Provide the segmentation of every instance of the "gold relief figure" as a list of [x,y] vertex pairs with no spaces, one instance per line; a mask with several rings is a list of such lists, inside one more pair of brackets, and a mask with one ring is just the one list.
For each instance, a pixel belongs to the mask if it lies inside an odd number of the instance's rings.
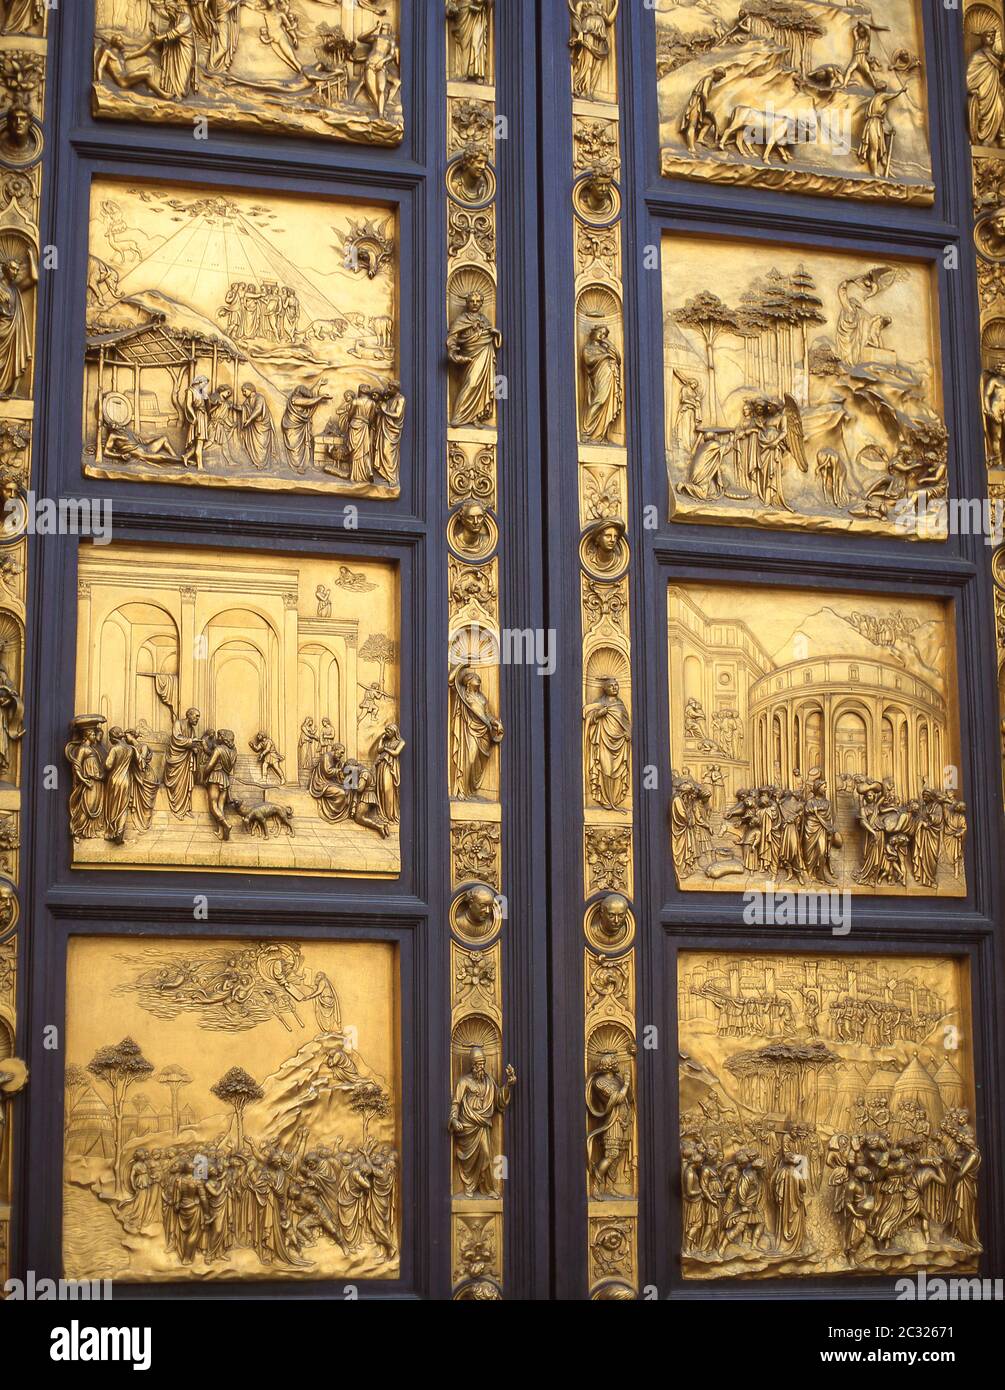
[[614,677],[601,679],[598,698],[584,708],[583,716],[588,757],[588,779],[590,794],[596,804],[610,810],[624,810],[630,779],[631,741],[631,722],[627,709],[620,697],[619,683]]
[[[206,867],[387,874],[399,872],[400,756],[405,747],[397,720],[396,588],[392,567],[362,560],[354,572],[327,559],[265,555],[222,562],[191,550],[110,546],[82,566],[81,613],[91,639],[81,647],[77,678],[80,698],[91,695],[110,715],[75,717],[65,752],[72,771],[69,816],[76,866],[201,864]],[[385,709],[385,732],[376,738],[353,707],[352,692],[358,684]],[[121,663],[122,641],[134,643],[139,656],[129,668]],[[188,659],[194,646],[204,659]],[[328,595],[319,613],[318,592]]]
[[[657,0],[656,57],[663,174],[822,195],[929,204],[934,201],[923,53],[923,25],[917,0],[887,0],[880,25],[866,6],[837,7],[812,0],[795,0],[787,4],[737,4],[735,0],[712,0],[698,8]],[[986,101],[987,83],[980,73],[973,83]]]
[[28,1080],[28,1070],[24,1062],[13,1055],[0,1060],[0,1205],[8,1206],[11,1195],[9,1181],[11,1159],[8,1138],[9,1130],[8,1111],[12,1104],[14,1096],[23,1090]]
[[[92,189],[90,252],[87,275],[84,469],[93,476],[300,491],[331,491],[390,497],[398,492],[406,402],[394,373],[397,356],[396,248],[393,216],[348,203],[281,197],[263,201],[246,193],[211,194],[184,186],[151,183],[127,188],[110,180],[96,180]],[[310,267],[303,268],[290,234],[314,246]]]
[[[0,663],[0,781],[12,781],[15,770],[17,749],[24,734],[24,704],[18,688],[5,666]],[[0,648],[0,661],[4,660],[4,653]],[[20,633],[18,633],[17,646],[21,644]]]
[[316,444],[314,426],[314,418],[317,411],[333,399],[329,394],[313,392],[309,387],[300,385],[294,388],[287,397],[281,423],[282,436],[292,467],[299,473],[304,473],[314,458]]
[[499,1196],[495,1164],[500,1155],[495,1133],[495,1117],[505,1111],[509,1105],[517,1077],[512,1065],[506,1065],[503,1083],[498,1083],[488,1071],[484,1049],[472,1046],[468,1055],[468,1070],[462,1072],[455,1086],[448,1123],[453,1142],[455,1164],[463,1193],[466,1197]]
[[988,467],[1005,468],[1005,374],[999,370],[985,370],[982,374],[982,402],[986,441]]
[[388,824],[397,824],[400,820],[400,759],[406,745],[396,724],[388,724],[377,742],[377,751],[374,759],[377,802],[381,815]]
[[596,1199],[630,1195],[635,1192],[635,1160],[634,1153],[635,1101],[632,1074],[635,1046],[627,1033],[616,1025],[603,1024],[592,1036],[588,1048],[589,1070],[586,1083],[586,1104],[589,1120],[587,1151],[591,1196]]
[[[890,533],[913,539],[945,538],[944,503],[948,496],[948,445],[938,375],[937,305],[928,269],[905,262],[875,266],[857,257],[824,251],[807,264],[800,250],[775,246],[752,275],[744,244],[699,245],[689,237],[681,247],[669,234],[664,243],[664,361],[667,462],[675,518],[751,522],[771,527]],[[693,288],[702,263],[715,290]],[[682,251],[688,267],[686,281],[679,270]]]
[[400,51],[394,30],[387,21],[380,21],[365,33],[359,36],[359,43],[365,50],[362,73],[351,95],[353,101],[361,94],[365,94],[376,111],[379,118],[383,120],[388,102],[400,92],[402,82],[396,74],[400,69]]
[[[242,941],[187,943],[146,940],[123,952],[123,943],[95,938],[70,951],[67,997],[78,1002],[69,1034],[64,1152],[64,1260],[76,1277],[88,1277],[96,1262],[140,1281],[395,1276],[398,1264],[399,1225],[397,1114],[400,1102],[396,1045],[397,967],[393,950],[374,944]],[[339,1020],[348,1011],[361,1042],[349,1043]],[[85,1016],[79,1001],[97,998],[102,1005]]]
[[451,77],[463,81],[486,83],[492,79],[491,64],[493,13],[495,0],[446,0],[445,10],[451,46],[449,69]]
[[447,356],[455,368],[450,421],[451,428],[466,425],[483,425],[491,419],[495,406],[496,353],[502,345],[502,335],[482,311],[484,299],[480,293],[473,291],[465,296],[464,307],[451,322],[447,340]]
[[451,758],[451,795],[459,799],[478,799],[489,764],[504,735],[503,724],[493,712],[483,691],[481,675],[470,665],[458,665],[451,673],[451,725],[450,736]]
[[594,945],[605,951],[619,950],[630,943],[634,932],[634,921],[628,899],[620,892],[608,892],[588,911],[585,924],[586,934]]
[[[21,100],[15,100],[7,109],[0,124],[0,156],[5,164],[15,167],[27,167],[35,164],[42,152],[42,138],[40,126],[33,115],[30,106]],[[44,70],[40,65],[35,74],[40,80]]]
[[27,249],[22,260],[15,256],[7,256],[0,265],[0,400],[27,394],[29,370],[33,357],[34,329],[34,286],[37,276],[32,253]]
[[164,772],[164,784],[171,812],[178,817],[191,817],[193,789],[195,784],[197,763],[201,742],[197,730],[202,717],[199,710],[193,707],[186,710],[184,717],[175,721],[165,759]]
[[596,519],[583,528],[579,554],[584,566],[593,577],[612,580],[619,579],[627,568],[629,557],[626,524],[622,518],[615,516],[604,516]]
[[126,823],[131,811],[141,829],[149,829],[156,797],[157,783],[149,774],[151,751],[140,742],[134,730],[125,731],[116,726],[108,730],[108,750],[105,760],[103,781],[104,787],[103,815],[105,837],[116,844],[124,844]]
[[693,873],[701,856],[711,845],[712,832],[706,817],[706,809],[712,798],[711,789],[696,781],[690,774],[689,768],[684,767],[679,775],[673,775],[671,807],[671,841],[674,865],[680,879],[685,879]]
[[494,189],[494,177],[490,168],[490,149],[476,139],[467,143],[452,162],[448,176],[448,187],[455,198],[462,202],[474,205],[482,204],[488,200]]
[[584,394],[581,423],[581,435],[586,440],[607,442],[611,428],[620,417],[623,405],[622,370],[621,355],[610,339],[610,330],[605,326],[595,326],[581,352],[581,365],[584,383]]
[[890,92],[884,82],[879,82],[874,93],[865,106],[863,126],[857,152],[859,160],[866,164],[874,177],[889,177],[894,148],[895,128],[887,122],[891,103],[905,94],[906,88],[902,87]]
[[455,550],[472,559],[478,560],[486,558],[495,548],[498,540],[498,527],[482,502],[470,499],[461,503],[452,516],[448,525],[448,539]]
[[[577,212],[589,222],[598,223],[609,222],[620,210],[620,196],[616,183],[618,168],[616,160],[612,158],[604,158],[588,166],[574,187],[573,200]],[[615,259],[612,255],[612,269]]]
[[121,0],[97,0],[92,92],[96,114],[123,118],[184,123],[202,118],[249,129],[293,132],[389,146],[402,140],[401,59],[397,33],[398,7],[396,0],[378,6],[364,3],[337,5],[339,23],[330,24],[332,5],[322,8],[313,0],[204,0],[194,5],[172,0],[139,7],[124,5]]
[[104,764],[101,734],[105,720],[104,716],[75,716],[71,728],[71,737],[65,748],[65,755],[71,767],[72,783],[69,799],[69,819],[71,832],[74,842],[98,837],[104,834],[104,795],[103,790]]
[[248,745],[257,756],[261,778],[265,783],[270,773],[274,775],[280,783],[285,782],[285,774],[282,766],[285,761],[285,756],[279,752],[274,740],[263,730],[258,732]]
[[614,27],[619,7],[619,0],[569,0],[571,31],[569,45],[572,61],[573,92],[576,97],[592,99],[596,97],[601,79],[612,55]]
[[[960,895],[964,892],[967,809],[957,787],[957,715],[952,703],[952,616],[940,602],[881,600],[772,589],[743,601],[732,586],[671,586],[670,594],[671,740],[673,775],[669,812],[671,852],[681,889],[743,890],[768,884],[864,892]],[[718,651],[715,686],[707,656],[710,642]]]
[[458,895],[451,908],[451,924],[454,930],[466,940],[480,942],[495,934],[498,930],[502,920],[500,898],[491,888],[484,884],[474,884]]
[[979,34],[967,65],[966,84],[970,138],[973,144],[991,146],[1002,144],[1005,133],[1005,93],[1003,89],[1003,59],[1000,25],[989,26]]
[[219,729],[216,734],[211,752],[205,764],[204,775],[210,814],[215,823],[214,832],[223,841],[229,840],[231,827],[226,815],[226,806],[230,796],[233,774],[236,767],[237,757],[233,730]]
[[44,0],[7,0],[0,16],[0,34],[6,35],[38,33],[44,23],[45,11]]
[[962,1027],[968,1011],[966,967],[954,959],[910,957],[738,955],[685,952],[679,957],[680,1103],[680,1178],[683,1202],[683,1269],[688,1278],[888,1273],[925,1269],[973,1268],[981,1247],[975,1217],[980,1156],[967,1107],[973,1085]]
[[357,760],[348,758],[344,744],[336,743],[323,751],[313,769],[309,790],[317,802],[319,811],[323,818],[335,824],[350,818],[358,824],[375,830],[385,839],[389,834],[388,823],[379,810],[377,795],[372,772]]

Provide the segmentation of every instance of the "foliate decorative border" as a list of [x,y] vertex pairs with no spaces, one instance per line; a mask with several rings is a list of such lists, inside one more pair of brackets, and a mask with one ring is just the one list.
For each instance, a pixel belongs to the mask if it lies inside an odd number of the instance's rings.
[[[603,693],[602,681],[616,679],[618,706],[610,717],[623,733],[631,727],[633,705],[630,630],[630,469],[624,400],[625,372],[620,113],[616,6],[606,26],[607,50],[579,25],[575,6],[570,35],[572,112],[571,201],[575,282],[572,341],[576,371],[576,419],[578,446],[579,550],[584,726],[582,772],[583,837],[584,1071],[587,1100],[584,1135],[589,1292],[596,1301],[638,1297],[639,1199],[634,920],[634,778],[631,738],[621,752],[628,763],[603,787],[591,773],[589,709]],[[584,348],[599,327],[617,378],[606,410],[587,411],[588,376]]]
[[[982,369],[981,406],[993,536],[1000,538],[1005,509],[1005,306],[1005,242],[995,225],[1005,214],[1005,122],[999,128],[996,145],[983,145],[974,140],[983,119],[968,89],[968,123],[971,146],[975,252],[976,256]],[[1005,11],[1001,0],[965,0],[963,17],[964,43],[968,87],[972,60],[990,26],[989,11],[996,21],[996,48],[1000,58],[1005,41]],[[1005,546],[999,546],[991,552],[1002,752],[1005,757]],[[1003,795],[1005,791],[1005,760],[1003,764]]]
[[0,1123],[0,1290],[10,1275],[13,1192],[13,1097],[26,1085],[27,1070],[18,1058],[17,1014],[19,949],[24,929],[20,924],[20,837],[25,766],[21,751],[26,647],[28,495],[31,478],[39,274],[46,255],[40,236],[48,6],[34,6],[20,16],[19,28],[0,30],[0,232],[5,290],[15,323],[13,343],[0,386],[0,484],[3,500],[0,536],[0,674],[7,731],[5,761],[0,770],[0,1107],[5,1107],[7,1123]]
[[[456,1301],[493,1301],[503,1298],[505,1157],[502,1125],[511,1090],[504,1077],[502,937],[507,923],[502,856],[501,725],[497,728],[478,789],[460,787],[453,745],[460,696],[454,678],[468,666],[476,673],[493,719],[499,719],[501,677],[500,573],[504,534],[498,510],[498,418],[500,397],[494,378],[490,414],[454,425],[455,393],[448,380],[447,497],[449,668],[447,759],[450,805],[450,907],[451,1102],[461,1077],[470,1072],[473,1050],[480,1049],[496,1090],[489,1142],[492,1159],[492,1192],[465,1193],[451,1142],[451,1284]],[[470,294],[480,295],[485,319],[498,332],[496,121],[495,14],[491,4],[466,25],[447,0],[445,47],[446,74],[445,179],[447,249],[446,318],[451,331]],[[447,358],[448,375],[457,371]]]

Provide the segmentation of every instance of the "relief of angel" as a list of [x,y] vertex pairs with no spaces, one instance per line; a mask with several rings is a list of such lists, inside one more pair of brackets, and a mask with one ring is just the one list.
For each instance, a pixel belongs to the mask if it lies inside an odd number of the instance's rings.
[[791,395],[786,394],[781,401],[766,399],[754,403],[753,411],[758,427],[751,457],[751,483],[760,500],[766,505],[791,510],[784,498],[782,489],[783,469],[786,457],[793,459],[803,474],[809,472],[800,408]]

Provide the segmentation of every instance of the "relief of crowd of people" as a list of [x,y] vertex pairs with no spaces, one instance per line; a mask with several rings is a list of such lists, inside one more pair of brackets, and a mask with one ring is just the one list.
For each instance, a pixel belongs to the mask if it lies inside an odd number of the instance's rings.
[[253,1251],[263,1265],[308,1267],[313,1263],[304,1252],[320,1242],[333,1242],[347,1258],[370,1244],[387,1260],[396,1255],[398,1156],[392,1145],[367,1138],[358,1146],[311,1144],[306,1127],[299,1128],[289,1144],[255,1143],[246,1137],[242,1145],[181,1143],[162,1148],[136,1148],[126,1174],[129,1196],[113,1207],[125,1231],[135,1235],[160,1230],[166,1250],[188,1267],[200,1259],[208,1265],[229,1259],[239,1248]]
[[981,1158],[967,1110],[949,1108],[936,1130],[920,1102],[905,1099],[893,1115],[885,1097],[869,1104],[860,1096],[851,1132],[835,1132],[826,1142],[814,1125],[764,1120],[744,1126],[712,1098],[682,1117],[681,1168],[683,1203],[683,1254],[707,1261],[724,1261],[735,1256],[807,1259],[820,1252],[819,1242],[840,1253],[846,1265],[855,1266],[887,1252],[902,1252],[906,1236],[915,1231],[927,1247],[951,1244],[977,1252],[977,1179]]
[[[316,426],[317,412],[334,400],[330,393],[301,384],[288,391],[278,425],[269,399],[253,382],[242,383],[240,402],[229,385],[212,386],[207,376],[199,374],[183,394],[182,409],[187,433],[180,461],[201,472],[209,451],[214,451],[232,466],[250,463],[258,472],[269,472],[285,462],[298,475],[313,467],[355,483],[396,486],[399,480],[400,452],[406,405],[398,380],[363,384],[343,392],[343,398],[319,435]],[[122,431],[105,441],[105,451],[112,456],[130,456],[163,461],[175,457],[169,440],[156,452],[146,440],[140,454]]]
[[[193,708],[174,721],[160,776],[154,771],[151,740],[138,730],[111,726],[104,741],[105,716],[75,716],[65,754],[71,766],[73,780],[69,800],[70,829],[75,841],[102,837],[115,844],[124,844],[130,823],[142,833],[151,830],[158,793],[163,788],[171,815],[178,819],[193,819],[194,788],[204,787],[213,831],[222,842],[230,839],[234,813],[246,832],[268,840],[271,831],[294,837],[294,806],[270,801],[263,794],[269,786],[280,787],[287,781],[283,768],[285,757],[267,732],[261,729],[248,744],[257,762],[257,779],[238,775],[238,750],[233,730],[200,730],[201,712]],[[330,822],[352,821],[387,838],[400,817],[400,756],[406,746],[396,724],[388,724],[377,740],[371,765],[347,756],[344,743],[320,743],[310,762],[308,789],[323,819]],[[245,797],[237,792],[242,784],[256,795]],[[303,729],[299,757],[304,757]]]
[[230,283],[224,304],[218,310],[217,315],[223,322],[228,335],[236,339],[264,337],[276,342],[296,342],[300,331],[301,307],[295,290],[291,286],[280,285],[275,281],[256,282],[246,281],[235,281]]
[[[840,791],[853,799],[856,820],[862,831],[860,864],[853,876],[856,883],[870,887],[885,885],[907,887],[911,881],[926,888],[936,889],[943,867],[958,881],[963,873],[967,818],[967,805],[951,791],[923,785],[920,795],[908,798],[898,795],[893,779],[843,774]],[[837,881],[833,856],[844,847],[828,785],[818,769],[804,779],[796,775],[795,787],[767,784],[737,789],[734,804],[721,815],[721,829],[730,833],[746,873],[803,885],[809,882],[835,886]],[[682,879],[711,866],[716,833],[710,818],[716,792],[714,783],[697,781],[686,766],[673,780],[671,831],[675,867]]]
[[[938,1012],[915,1010],[888,1001],[840,996],[829,1003],[826,1010],[832,1035],[837,1041],[863,1043],[872,1046],[891,1046],[898,1041],[922,1042],[942,1017]],[[746,993],[738,997],[711,981],[692,988],[691,993],[709,1001],[716,1011],[716,1034],[721,1037],[789,1037],[799,1031],[795,1003],[782,992],[758,995]],[[819,995],[804,986],[801,990],[803,1018],[812,1033],[816,1033],[821,1008]]]

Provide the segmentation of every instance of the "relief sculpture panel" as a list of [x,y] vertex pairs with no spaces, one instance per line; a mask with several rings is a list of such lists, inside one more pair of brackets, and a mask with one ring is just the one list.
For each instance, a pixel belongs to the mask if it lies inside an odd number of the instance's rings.
[[200,550],[112,545],[81,558],[79,572],[76,712],[65,750],[72,774],[69,815],[75,867],[160,866],[393,876],[400,872],[399,824],[402,753],[398,706],[399,617],[396,570],[386,563],[240,553],[210,558]]
[[923,30],[920,0],[884,0],[882,5],[811,0],[712,0],[696,5],[687,0],[656,0],[656,51],[662,171],[666,176],[696,178],[746,187],[776,188],[807,194],[928,204],[934,202]]
[[960,782],[953,617],[945,601],[912,597],[673,583],[669,589],[669,646],[672,791],[670,834],[675,871],[680,889],[744,892],[807,887],[856,893],[964,896],[968,813]]
[[994,584],[994,616],[1003,753],[1005,749],[1005,553],[1001,546],[1003,515],[1005,511],[1005,159],[1001,158],[1005,140],[1005,50],[1003,46],[1003,22],[1000,4],[970,3],[966,8],[964,20],[965,53],[967,58],[967,94],[972,160],[974,235],[979,301],[981,364],[981,407],[987,475],[988,515],[995,547],[991,565]]
[[974,1270],[981,1250],[976,1218],[981,1157],[975,1133],[968,974],[964,963],[942,958],[686,952],[678,956],[682,1265],[686,1279],[888,1274],[921,1270]]
[[23,978],[19,973],[19,947],[23,939],[20,853],[23,829],[21,792],[27,773],[22,752],[26,728],[25,641],[28,586],[34,395],[39,382],[37,329],[38,287],[43,245],[41,227],[48,8],[41,0],[5,0],[0,7],[0,501],[4,517],[0,529],[0,1291],[10,1272],[15,1201],[15,1129],[27,1095],[28,1069],[18,1054],[25,1051],[17,1026]]
[[314,941],[72,939],[68,956],[64,1147],[63,1260],[67,1278],[116,1278],[127,1282],[397,1277],[400,1245],[400,1089],[397,963],[394,948],[384,943]]
[[381,145],[399,144],[403,134],[401,62],[398,38],[399,0],[205,0],[195,5],[179,0],[96,0],[92,104],[96,115],[197,126],[202,121],[259,131],[275,131]]
[[390,206],[158,183],[129,184],[99,178],[91,185],[82,466],[90,477],[390,497],[400,492],[400,450],[407,406],[398,379],[398,252],[396,214]]
[[947,515],[948,434],[943,419],[938,304],[932,269],[925,263],[891,260],[882,264],[857,254],[667,234],[663,241],[666,456],[674,519],[901,535],[910,539],[945,539]]

